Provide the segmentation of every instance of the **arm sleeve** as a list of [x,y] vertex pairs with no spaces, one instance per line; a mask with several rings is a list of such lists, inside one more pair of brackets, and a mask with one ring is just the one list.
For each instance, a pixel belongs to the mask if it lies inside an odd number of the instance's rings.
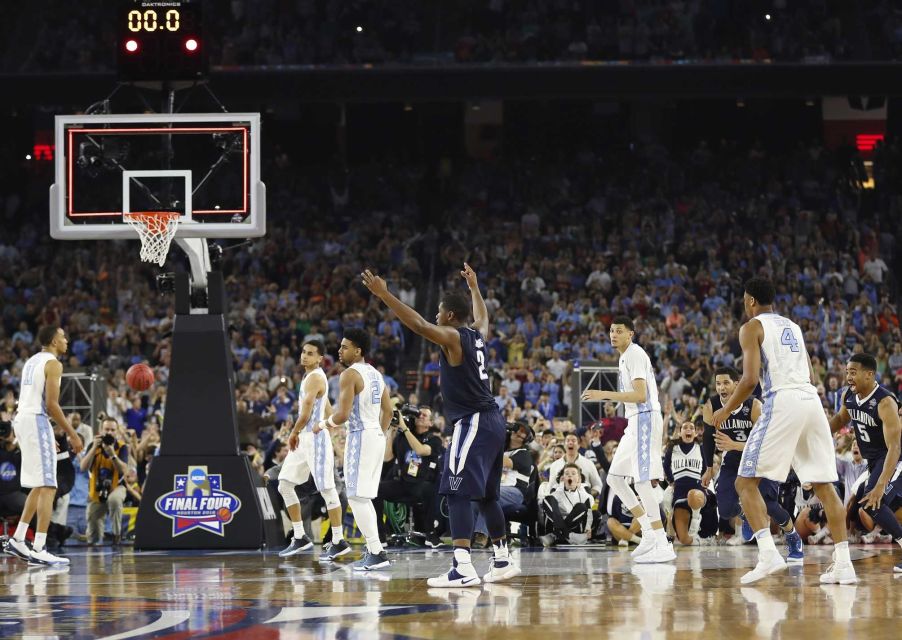
[[596,454],[596,458],[602,470],[608,473],[610,468],[610,462],[607,458],[604,453],[603,447],[599,446],[600,447],[594,447],[593,450]]
[[713,463],[715,447],[714,432],[714,426],[706,423],[704,426],[704,430],[702,448],[703,461],[706,469],[713,467]]
[[673,447],[668,447],[664,456],[663,465],[666,478],[668,482],[673,483],[674,479],[671,467],[672,461],[672,457]]

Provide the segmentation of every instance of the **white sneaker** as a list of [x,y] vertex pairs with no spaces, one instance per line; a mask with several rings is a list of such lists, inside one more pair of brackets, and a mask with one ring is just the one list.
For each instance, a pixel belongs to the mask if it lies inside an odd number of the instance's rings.
[[547,548],[553,546],[556,541],[556,536],[552,533],[548,533],[540,536],[540,540],[543,546]]
[[482,580],[486,583],[493,583],[511,579],[521,574],[521,569],[513,561],[509,556],[506,558],[493,558],[490,569],[486,574],[482,576]]
[[625,540],[619,540],[618,542],[618,546],[621,547],[629,547],[629,541]]
[[641,536],[641,540],[638,546],[631,553],[631,557],[635,559],[654,550],[656,546],[655,539],[656,541],[655,535],[651,530]]
[[30,556],[28,561],[29,565],[42,565],[46,566],[61,565],[67,565],[70,563],[69,559],[61,556],[57,556],[52,554],[45,549],[38,551],[31,550]]
[[819,577],[822,584],[835,584],[848,585],[857,583],[858,581],[852,562],[840,563],[834,561],[828,568],[826,572]]
[[672,545],[669,541],[665,544],[657,543],[653,550],[635,559],[635,562],[644,564],[659,563],[664,563],[672,561],[676,559],[676,554]]
[[740,546],[745,544],[741,534],[736,533],[724,543],[728,546]]
[[782,556],[778,553],[769,553],[760,556],[756,567],[751,571],[742,576],[740,580],[741,584],[750,584],[766,577],[774,573],[785,569],[788,566]]
[[26,541],[20,541],[10,537],[3,545],[3,551],[9,555],[27,561],[30,559],[31,549]]
[[427,583],[429,587],[442,588],[467,587],[473,587],[481,585],[481,580],[471,563],[465,564],[459,564],[455,561],[450,571],[442,575],[428,579]]

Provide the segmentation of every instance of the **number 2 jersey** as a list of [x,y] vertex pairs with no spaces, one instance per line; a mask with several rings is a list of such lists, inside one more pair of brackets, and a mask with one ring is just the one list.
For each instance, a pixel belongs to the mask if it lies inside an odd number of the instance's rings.
[[452,424],[465,417],[473,414],[498,410],[489,386],[489,377],[486,367],[486,352],[485,341],[480,332],[468,327],[457,327],[462,351],[462,362],[455,367],[447,361],[443,350],[440,350],[440,384],[446,418]]
[[858,444],[862,457],[868,461],[869,469],[886,455],[888,447],[884,437],[883,422],[879,415],[878,408],[881,401],[887,397],[895,398],[894,394],[884,387],[878,384],[869,394],[862,398],[850,390],[845,393],[843,400],[843,404],[850,416]]
[[[739,442],[746,442],[753,425],[751,417],[754,398],[748,398],[722,425],[720,430],[734,441]],[[713,464],[713,457],[715,449],[714,427],[706,424],[703,442],[703,449],[705,465],[710,468]],[[723,455],[722,466],[728,468],[738,469],[742,453],[741,451],[728,451]],[[712,412],[718,411],[723,405],[719,395],[714,394],[710,399]]]

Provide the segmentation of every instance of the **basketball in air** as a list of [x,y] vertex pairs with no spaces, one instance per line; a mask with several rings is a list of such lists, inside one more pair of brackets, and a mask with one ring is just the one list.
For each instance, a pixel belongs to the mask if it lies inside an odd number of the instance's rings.
[[231,520],[232,516],[231,510],[226,507],[222,507],[217,510],[217,518],[223,523],[227,523]]
[[133,365],[129,368],[126,374],[126,381],[129,387],[136,391],[144,391],[150,388],[155,383],[155,376],[152,369],[146,364],[141,363]]

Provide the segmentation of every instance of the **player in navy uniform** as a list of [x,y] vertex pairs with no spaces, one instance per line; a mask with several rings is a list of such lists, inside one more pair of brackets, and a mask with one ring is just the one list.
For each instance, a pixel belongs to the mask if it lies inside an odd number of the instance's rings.
[[[750,432],[761,414],[762,404],[756,397],[745,400],[718,429],[713,428],[712,419],[714,412],[720,410],[733,392],[740,377],[738,371],[731,367],[720,367],[715,370],[715,395],[703,406],[703,419],[705,423],[705,431],[703,443],[704,460],[707,469],[701,483],[706,487],[711,479],[714,450],[715,446],[724,452],[720,473],[716,487],[717,503],[721,518],[731,520],[742,515],[739,497],[735,487],[741,456]],[[788,554],[787,561],[791,563],[802,563],[804,558],[802,539],[795,530],[792,517],[779,503],[780,483],[772,480],[762,479],[759,487],[769,515],[784,531]],[[743,534],[734,536],[738,544],[750,540],[753,532],[743,516],[742,523]]]
[[[429,587],[461,587],[478,586],[481,581],[471,562],[470,543],[474,529],[474,516],[471,502],[476,502],[485,522],[493,545],[494,555],[491,568],[482,578],[488,583],[512,578],[521,572],[510,557],[505,540],[505,519],[498,500],[506,436],[506,422],[499,410],[490,391],[485,338],[489,328],[488,312],[478,286],[476,273],[465,263],[461,274],[469,286],[470,296],[458,290],[446,290],[440,302],[435,324],[431,324],[389,292],[384,280],[368,270],[361,274],[364,285],[390,308],[404,325],[441,348],[441,387],[446,418],[454,427],[451,446],[445,454],[439,492],[447,497],[454,550],[453,565],[448,573],[428,580]],[[470,325],[471,307],[473,320]]]
[[[889,505],[897,495],[902,494],[902,464],[899,460],[902,447],[902,426],[895,397],[890,391],[876,382],[876,359],[868,354],[861,353],[851,356],[846,368],[846,377],[849,387],[843,396],[841,408],[830,421],[831,431],[836,432],[851,421],[862,457],[867,460],[869,475],[864,491],[864,496],[860,503],[864,511],[902,546],[902,528]],[[902,561],[894,567],[896,572],[902,572]]]

